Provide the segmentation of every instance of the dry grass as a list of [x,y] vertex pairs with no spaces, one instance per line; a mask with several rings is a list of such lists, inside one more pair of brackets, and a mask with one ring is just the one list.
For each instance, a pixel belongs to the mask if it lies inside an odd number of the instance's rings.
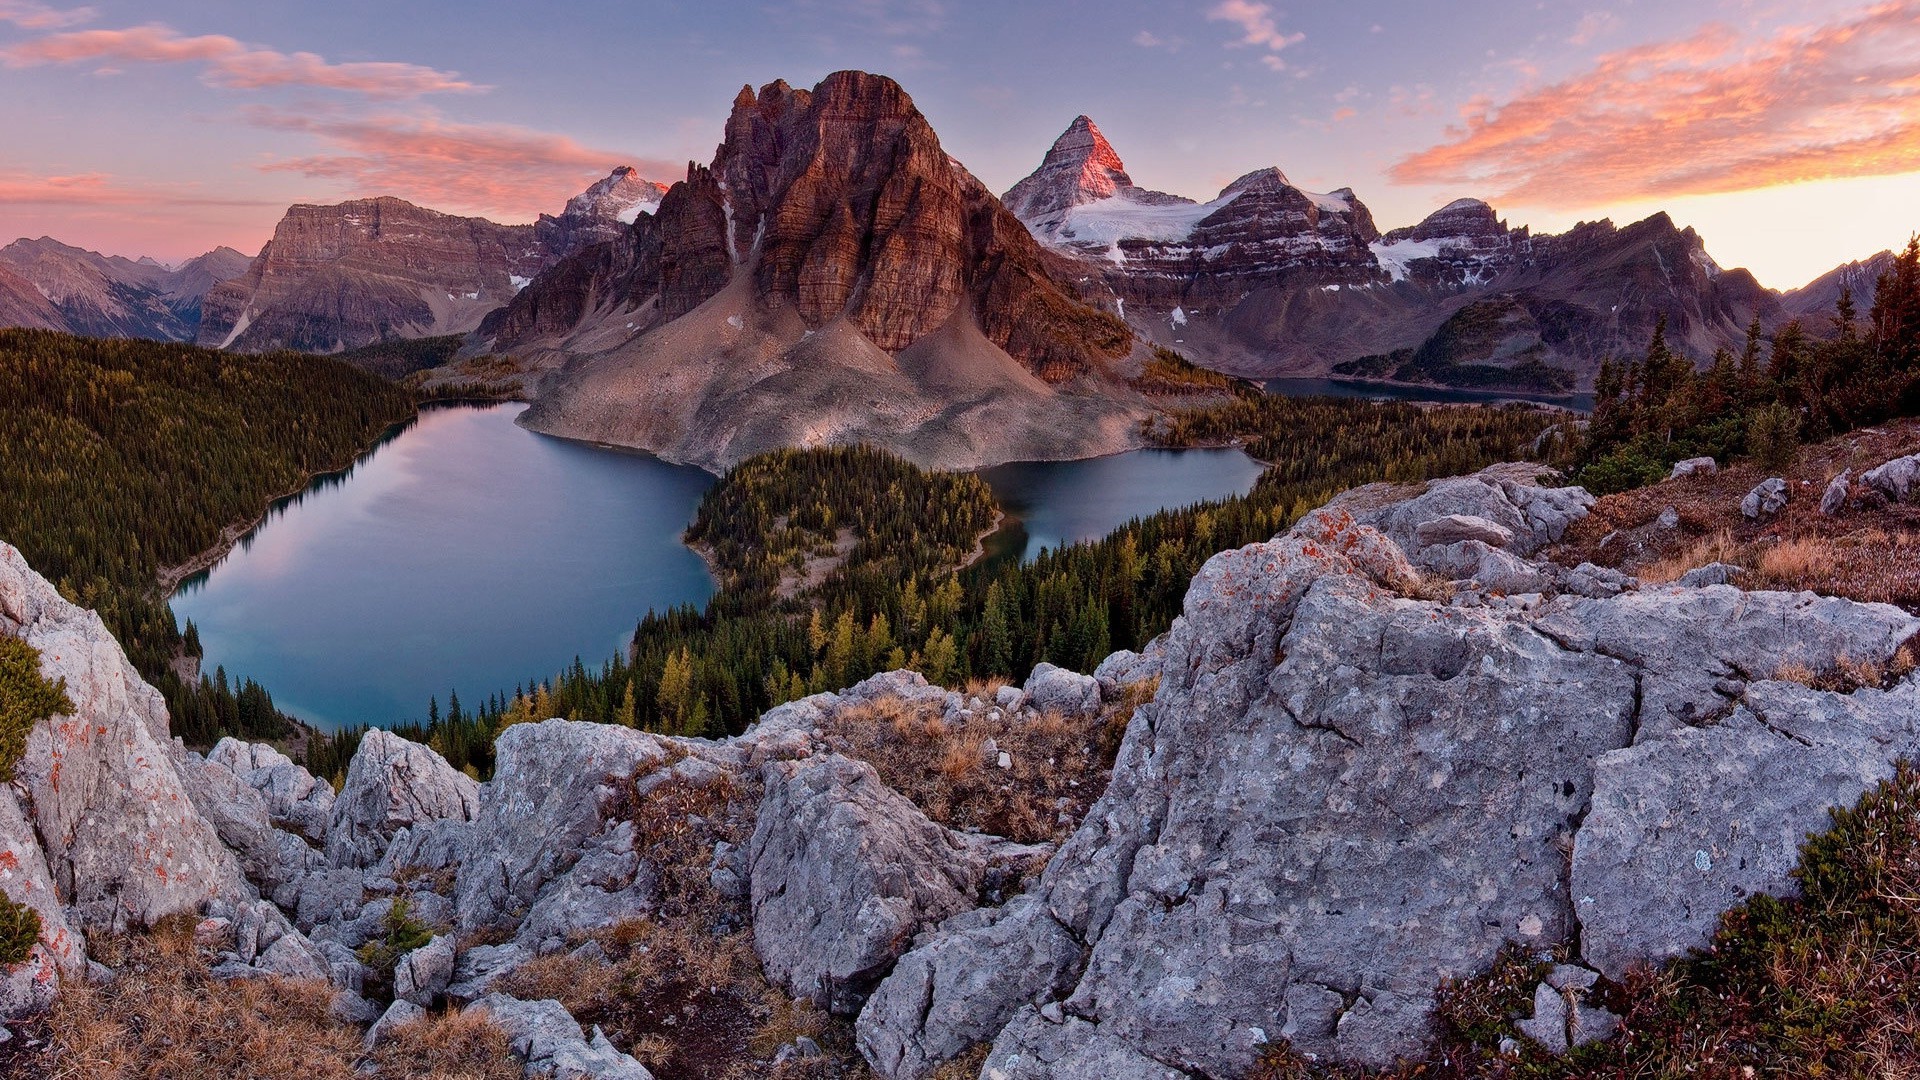
[[426,1017],[400,1027],[375,1052],[369,1061],[374,1076],[393,1080],[520,1080],[523,1069],[513,1056],[507,1035],[478,1012]]
[[0,1075],[48,1080],[284,1080],[407,1080],[430,1077],[452,1080],[516,1080],[521,1073],[500,1030],[476,1015],[430,1018],[411,1026],[370,1060],[361,1061],[361,1029],[332,1019],[333,989],[323,981],[264,979],[221,981],[211,977],[208,950],[195,944],[192,917],[165,919],[148,934],[95,936],[90,943],[92,956],[116,970],[116,978],[102,986],[69,984],[46,1015],[25,1026],[0,1059]]
[[[840,710],[822,726],[822,735],[832,750],[870,763],[888,786],[906,796],[934,821],[952,828],[977,831],[1030,843],[1061,840],[1071,832],[1105,788],[1124,727],[1136,707],[1150,699],[1156,684],[1150,681],[1131,688],[1127,698],[1090,717],[1068,717],[1049,712],[1031,720],[1003,714],[997,721],[984,715],[949,724],[935,705],[916,705],[891,697]],[[1000,682],[969,685],[968,693],[989,702]],[[1008,769],[998,766],[1001,751],[1010,757]]]
[[[1789,481],[1790,503],[1780,515],[1767,521],[1749,521],[1738,512],[1743,495],[1767,475],[1752,464],[1738,464],[1712,476],[1698,475],[1601,498],[1589,517],[1571,527],[1562,542],[1546,553],[1567,566],[1587,561],[1624,570],[1654,584],[1673,581],[1686,571],[1716,561],[1739,565],[1750,572],[1739,582],[1743,587],[1815,592],[1869,602],[1888,602],[1920,613],[1920,504],[1891,504],[1856,481],[1861,472],[1891,458],[1920,451],[1920,420],[1908,420],[1854,433],[1803,449],[1794,463],[1778,474]],[[1828,481],[1849,467],[1857,478],[1846,506],[1832,518],[1819,516],[1817,507]],[[1654,521],[1668,505],[1679,512],[1679,527],[1661,530]]]

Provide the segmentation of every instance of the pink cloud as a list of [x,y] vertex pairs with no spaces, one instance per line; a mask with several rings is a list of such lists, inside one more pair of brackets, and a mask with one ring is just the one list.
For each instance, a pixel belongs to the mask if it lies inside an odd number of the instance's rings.
[[94,9],[87,7],[68,10],[58,10],[32,0],[0,0],[0,21],[24,28],[37,30],[58,29],[87,22],[96,16]]
[[[1304,33],[1285,34],[1280,30],[1271,5],[1255,0],[1223,0],[1208,11],[1207,20],[1233,23],[1241,29],[1241,39],[1234,44],[1264,48],[1276,53],[1304,40]],[[1285,66],[1276,56],[1267,56],[1262,60],[1277,71]]]
[[196,189],[150,185],[130,186],[111,174],[95,172],[75,175],[37,176],[15,173],[0,173],[0,205],[92,207],[258,207],[274,205],[264,200],[213,195]]
[[162,23],[117,30],[99,29],[52,34],[0,50],[0,60],[14,67],[106,61],[125,63],[199,63],[205,66],[203,78],[208,84],[237,89],[299,86],[349,91],[377,98],[402,98],[434,93],[471,93],[487,89],[450,73],[415,64],[392,62],[330,63],[317,54],[252,48],[226,35],[185,36]]
[[1446,143],[1409,155],[1389,171],[1395,182],[1456,185],[1501,191],[1506,200],[1527,205],[1573,209],[1624,199],[1732,192],[1821,179],[1898,174],[1920,170],[1920,80],[1912,59],[1920,54],[1920,0],[1896,0],[1869,7],[1826,25],[1790,28],[1761,39],[1747,39],[1724,27],[1712,27],[1685,39],[1636,47],[1602,56],[1589,71],[1501,103],[1471,102]]
[[619,164],[631,164],[646,177],[669,183],[684,173],[684,163],[637,159],[628,154],[588,147],[569,137],[510,125],[453,123],[434,117],[328,115],[256,108],[246,114],[259,127],[314,136],[325,143],[329,152],[270,162],[261,169],[344,182],[358,195],[395,195],[435,208],[528,218],[553,209]]

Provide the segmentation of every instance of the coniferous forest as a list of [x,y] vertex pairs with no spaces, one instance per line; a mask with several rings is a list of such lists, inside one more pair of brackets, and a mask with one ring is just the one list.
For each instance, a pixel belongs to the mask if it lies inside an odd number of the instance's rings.
[[1799,445],[1895,417],[1920,414],[1920,238],[1911,241],[1877,283],[1875,300],[1863,319],[1851,296],[1844,293],[1828,327],[1784,326],[1767,341],[1756,321],[1739,356],[1722,350],[1704,372],[1668,346],[1663,332],[1657,332],[1643,360],[1604,364],[1596,382],[1596,406],[1588,433],[1572,449],[1576,480],[1599,494],[1621,491],[1663,479],[1674,462],[1701,455],[1723,460],[1750,455],[1769,468],[1790,460]]
[[219,543],[226,527],[256,518],[275,497],[299,491],[313,475],[345,467],[386,429],[414,415],[413,398],[394,384],[330,359],[290,353],[243,357],[190,346],[146,341],[91,339],[41,331],[0,330],[0,535],[76,604],[97,609],[141,673],[166,694],[176,734],[201,744],[227,732],[262,738],[283,734],[284,722],[264,688],[219,670],[189,686],[173,667],[176,656],[199,654],[194,628],[177,628],[160,583],[162,570],[183,565]]

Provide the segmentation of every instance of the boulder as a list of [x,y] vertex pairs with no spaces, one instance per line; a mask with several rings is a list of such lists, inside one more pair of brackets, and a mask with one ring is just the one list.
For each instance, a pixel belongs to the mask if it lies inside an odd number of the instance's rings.
[[1770,478],[1755,486],[1743,499],[1740,505],[1741,513],[1749,519],[1771,518],[1785,508],[1789,500],[1788,486],[1783,478]]
[[196,810],[213,825],[221,841],[234,852],[247,879],[266,893],[295,882],[324,865],[324,857],[300,837],[274,826],[268,803],[258,790],[243,782],[229,767],[186,753],[179,762],[180,775]]
[[371,1051],[389,1040],[397,1029],[426,1017],[426,1010],[418,1004],[404,999],[396,999],[369,1029],[364,1036],[363,1044],[364,1050]]
[[1745,573],[1744,568],[1723,562],[1715,562],[1685,572],[1674,582],[1678,586],[1692,588],[1730,584],[1739,576]]
[[206,760],[230,769],[241,781],[260,793],[265,802],[271,823],[277,827],[317,842],[324,841],[335,797],[332,785],[317,779],[270,745],[246,743],[229,737],[221,739],[208,753]]
[[1655,523],[1658,528],[1665,530],[1670,530],[1678,528],[1681,519],[1677,508],[1673,506],[1668,506],[1663,509],[1657,517]]
[[1085,716],[1098,711],[1101,703],[1100,683],[1092,676],[1083,675],[1043,662],[1033,668],[1024,686],[1024,700],[1027,705],[1041,712],[1054,712],[1071,716]]
[[1907,501],[1914,491],[1916,481],[1920,481],[1920,453],[1891,460],[1863,474],[1862,481],[1891,500],[1897,502]]
[[1844,508],[1850,489],[1851,469],[1847,469],[1831,480],[1825,489],[1817,511],[1823,516],[1834,516]]
[[332,807],[326,842],[327,861],[334,867],[363,869],[379,861],[392,837],[402,828],[435,819],[472,820],[478,809],[479,784],[453,768],[438,754],[426,746],[377,729],[366,732],[348,768],[345,782]]
[[195,911],[215,898],[239,899],[250,891],[235,857],[221,842],[215,828],[196,811],[178,767],[185,754],[169,738],[167,713],[160,694],[142,681],[97,614],[69,604],[8,545],[0,544],[0,632],[22,637],[39,651],[43,677],[63,681],[75,711],[37,724],[29,734],[12,785],[74,929],[123,929],[148,925],[167,914]]
[[1706,944],[1720,913],[1758,892],[1791,893],[1790,875],[1805,837],[1826,827],[1829,807],[1853,803],[1870,786],[1892,773],[1894,759],[1920,754],[1920,682],[1911,678],[1891,692],[1865,689],[1849,694],[1821,693],[1790,683],[1762,682],[1749,685],[1730,717],[1709,727],[1677,727],[1663,738],[1608,753],[1596,763],[1595,795],[1573,846],[1571,884],[1582,929],[1582,955],[1590,965],[1616,979],[1636,960],[1671,956]]
[[919,1077],[974,1046],[993,1038],[1024,1007],[1039,1007],[1062,997],[1071,987],[1070,976],[1081,957],[1077,943],[1032,897],[1018,897],[1003,908],[982,908],[962,913],[943,923],[924,946],[908,952],[862,1008],[855,1027],[860,1051],[880,1076],[892,1078]]
[[455,970],[455,947],[453,939],[446,935],[436,935],[425,945],[406,953],[395,965],[393,980],[395,997],[427,1006],[447,991]]
[[622,821],[590,839],[571,869],[548,886],[520,923],[515,940],[543,955],[563,948],[579,935],[594,932],[652,912],[656,899],[656,879],[651,867],[642,862],[633,823]]
[[1451,580],[1471,582],[1483,591],[1507,594],[1516,594],[1541,591],[1554,585],[1554,577],[1541,566],[1479,540],[1467,539],[1443,546],[1434,545],[1423,548],[1415,559],[1417,565]]
[[976,905],[975,894],[986,869],[986,858],[978,848],[928,820],[913,804],[884,785],[870,765],[835,755],[825,755],[799,762],[769,764],[762,773],[766,788],[749,851],[754,944],[770,979],[795,996],[808,998],[836,1013],[853,1015],[918,930]]
[[1717,463],[1712,457],[1695,457],[1678,461],[1671,470],[1669,480],[1675,480],[1695,475],[1711,476],[1718,472]]
[[[962,916],[921,934],[872,996],[856,1027],[861,1048],[880,1076],[917,1077],[998,1025],[985,1073],[1002,1077],[1244,1075],[1279,1036],[1309,1054],[1377,1066],[1431,1046],[1435,987],[1486,969],[1509,942],[1532,948],[1578,943],[1583,964],[1611,974],[1697,946],[1721,911],[1756,892],[1789,893],[1800,840],[1916,748],[1920,685],[1842,695],[1766,680],[1789,666],[1821,671],[1842,659],[1884,663],[1920,626],[1901,610],[1803,594],[1749,593],[1727,586],[1645,588],[1592,567],[1593,595],[1501,598],[1466,592],[1444,602],[1405,598],[1411,569],[1397,545],[1342,507],[1318,510],[1277,540],[1214,556],[1197,575],[1166,643],[1159,692],[1129,723],[1108,790],[1050,862],[1035,889],[1000,917]],[[1611,1017],[1574,1002],[1559,1018],[1563,1041],[1611,1029]],[[962,964],[990,954],[1022,969],[968,974]],[[1391,506],[1360,504],[1375,521],[1399,520]]]
[[40,937],[24,961],[0,970],[0,1021],[12,1020],[39,1011],[52,1002],[61,979],[84,979],[88,965],[83,941],[68,924],[41,848],[10,787],[0,785],[0,895],[35,912],[41,921]]
[[462,1001],[474,1001],[486,995],[492,983],[534,958],[531,951],[522,946],[510,943],[503,945],[479,945],[458,952],[451,982],[446,991],[448,997]]
[[1431,481],[1410,498],[1395,484],[1366,485],[1336,498],[1326,509],[1349,513],[1356,522],[1377,528],[1409,553],[1425,547],[1416,534],[1420,525],[1453,515],[1475,518],[1511,531],[1513,539],[1504,546],[1524,557],[1560,539],[1569,525],[1587,515],[1594,500],[1583,488],[1543,488],[1536,478],[1552,471],[1537,465],[1497,465],[1474,475]]
[[517,923],[519,914],[532,908],[549,884],[569,871],[608,822],[608,814],[639,772],[667,761],[666,740],[624,727],[555,720],[509,726],[496,743],[496,768],[466,840],[466,857],[459,867],[454,893],[457,925],[463,932]]
[[558,1000],[524,1001],[499,994],[489,994],[472,1005],[506,1033],[515,1055],[524,1062],[526,1077],[550,1080],[652,1080],[651,1073],[631,1057],[619,1052],[596,1030],[591,1040]]
[[1415,529],[1415,543],[1420,548],[1436,545],[1444,546],[1466,541],[1477,541],[1493,548],[1504,548],[1513,542],[1514,530],[1475,515],[1463,514],[1451,514],[1418,524]]

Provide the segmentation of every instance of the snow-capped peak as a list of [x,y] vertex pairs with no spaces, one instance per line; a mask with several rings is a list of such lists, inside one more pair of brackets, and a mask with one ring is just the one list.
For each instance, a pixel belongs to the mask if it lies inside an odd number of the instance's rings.
[[1136,187],[1119,156],[1091,119],[1082,114],[1055,140],[1037,170],[1010,189],[1002,199],[1007,208],[1037,233],[1053,232],[1072,208],[1116,199],[1149,206],[1193,205],[1192,200]]

